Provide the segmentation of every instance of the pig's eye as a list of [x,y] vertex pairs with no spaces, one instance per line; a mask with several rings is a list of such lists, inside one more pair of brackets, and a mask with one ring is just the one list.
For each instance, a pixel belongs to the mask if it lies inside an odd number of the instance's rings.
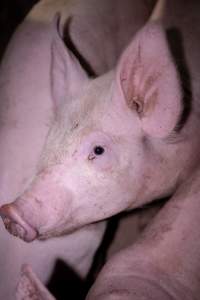
[[102,155],[104,153],[105,149],[101,146],[95,146],[94,149],[94,154],[98,155]]
[[101,156],[105,151],[105,148],[103,146],[97,145],[93,148],[93,149],[91,153],[89,154],[88,159],[91,160],[95,159],[97,156]]

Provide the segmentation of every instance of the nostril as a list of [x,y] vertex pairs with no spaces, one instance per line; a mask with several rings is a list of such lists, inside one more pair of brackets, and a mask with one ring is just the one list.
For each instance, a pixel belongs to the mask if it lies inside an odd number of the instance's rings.
[[2,217],[4,224],[5,228],[13,235],[17,237],[23,237],[25,235],[25,231],[23,227],[16,223],[11,221],[8,217],[3,217],[2,215]]
[[11,234],[20,238],[27,242],[30,242],[34,240],[37,236],[37,231],[33,228],[27,223],[26,223],[18,213],[17,209],[12,204],[10,205],[9,204],[2,206],[0,209],[0,215],[2,218],[5,227]]

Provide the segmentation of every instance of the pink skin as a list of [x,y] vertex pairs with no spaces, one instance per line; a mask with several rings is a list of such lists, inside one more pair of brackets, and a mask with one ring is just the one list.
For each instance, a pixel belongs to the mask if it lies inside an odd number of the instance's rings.
[[[55,28],[50,24],[40,24],[26,20],[18,29],[11,40],[3,59],[1,63],[0,78],[0,155],[0,203],[2,205],[9,201],[14,201],[18,195],[22,193],[29,185],[36,173],[38,161],[40,157],[51,123],[54,117],[54,104],[51,97],[50,84],[49,77],[51,60],[49,51]],[[44,242],[36,241],[32,244],[28,244],[7,234],[3,226],[0,226],[0,268],[1,272],[0,289],[0,299],[13,300],[14,292],[18,278],[21,265],[25,262],[29,262],[40,277],[43,282],[47,282],[54,268],[56,259],[60,258],[72,266],[77,273],[81,276],[86,276],[92,262],[94,254],[102,238],[105,228],[105,223],[93,225],[76,232],[72,237],[72,235],[54,240],[49,240]],[[7,226],[11,229],[13,234],[22,236],[29,241],[34,239],[36,235],[35,230],[23,219],[15,208],[11,206],[9,209],[9,213],[18,224],[10,223],[8,219],[4,219]]]
[[[87,300],[147,300],[151,299],[156,300],[195,300],[199,299],[200,289],[199,283],[200,261],[200,233],[199,229],[200,223],[199,213],[200,207],[200,197],[199,184],[200,172],[196,171],[193,175],[184,185],[179,187],[172,198],[161,210],[135,243],[115,255],[106,263],[88,294]],[[51,300],[52,297],[41,283],[30,267],[23,267],[17,291],[17,300],[24,299],[23,294],[28,295],[27,299],[31,299],[31,295],[30,291],[38,295],[38,300]],[[66,289],[66,299],[67,297],[67,287]]]
[[[8,215],[12,216],[12,219],[8,218],[7,218],[6,214],[5,217],[2,212],[2,215],[1,215],[4,222],[4,224],[7,230],[12,234],[18,236],[22,238],[26,241],[28,242],[32,241],[36,238],[37,234],[37,233],[28,223],[24,221],[13,206],[9,206],[4,205],[4,208]],[[28,232],[28,236],[27,234]]]
[[199,199],[200,195],[199,188],[199,178],[200,174],[198,170],[184,185],[179,188],[173,197],[164,207],[155,218],[153,222],[144,232],[135,244],[120,252],[107,262],[89,293],[86,299],[89,300],[119,300],[117,299],[130,300],[146,299],[163,300],[195,300],[199,299],[200,289],[199,283],[200,259],[200,234],[199,230],[200,222],[199,214],[200,204]]
[[[161,210],[147,229],[142,234],[138,240],[132,245],[121,251],[114,256],[106,263],[89,292],[86,300],[147,300],[151,299],[156,300],[195,300],[199,299],[200,289],[199,283],[200,261],[200,231],[199,233],[200,220],[199,216],[200,204],[199,179],[200,173],[198,170],[185,184],[178,189],[170,201]],[[27,299],[31,299],[31,293],[38,295],[38,300],[51,300],[52,297],[41,283],[29,266],[23,268],[17,290],[17,300],[25,299],[22,296],[27,295]],[[66,300],[67,298],[67,287],[66,289]]]
[[[168,8],[172,24],[182,24],[188,66],[192,76],[192,90],[195,103],[190,116],[180,132],[171,134],[179,110],[180,98],[174,99],[175,103],[172,108],[171,99],[167,92],[158,100],[169,99],[167,107],[171,109],[176,108],[169,114],[161,114],[164,103],[157,102],[161,110],[156,116],[163,126],[156,128],[154,121],[150,118],[151,127],[147,126],[148,116],[152,116],[149,111],[137,100],[141,97],[133,97],[136,103],[130,103],[125,96],[132,94],[132,90],[128,89],[126,83],[136,78],[130,68],[132,60],[126,63],[125,72],[120,72],[123,63],[127,56],[123,55],[116,77],[111,73],[88,84],[84,76],[86,86],[81,92],[82,105],[78,102],[80,109],[76,109],[76,102],[73,107],[72,121],[76,117],[79,122],[75,121],[67,131],[63,130],[65,123],[70,123],[68,118],[58,118],[49,136],[39,167],[39,175],[34,180],[30,188],[16,202],[18,212],[26,221],[30,220],[38,230],[40,237],[49,237],[72,229],[90,221],[114,213],[123,209],[129,209],[161,196],[174,193],[172,198],[140,239],[137,244],[118,254],[104,268],[88,298],[97,300],[104,299],[151,299],[178,300],[199,299],[199,281],[199,172],[195,169],[199,168],[199,142],[198,95],[200,60],[196,59],[199,54],[198,39],[196,38],[199,28],[196,23],[199,18],[199,5],[192,7],[193,1],[186,3],[186,7],[182,9],[183,1],[172,1]],[[103,156],[94,155],[93,146],[100,141],[111,151],[105,151]],[[37,210],[36,201],[39,205],[44,216],[43,220],[31,218],[31,212],[33,208]],[[165,57],[159,48],[159,52],[149,51],[155,54],[153,68],[159,68],[159,57]],[[172,93],[169,85],[170,96],[177,95],[180,86],[179,79],[171,75],[173,79],[172,86],[177,83],[177,90]],[[60,195],[64,198],[56,203],[53,194],[56,185]],[[59,113],[61,117],[67,114],[67,109],[63,106]],[[158,109],[151,105],[146,107],[153,113]],[[133,199],[126,202],[124,197],[131,194]],[[148,50],[148,36],[145,36],[144,42]],[[175,17],[180,17],[180,23],[173,20],[173,12]],[[174,70],[171,59],[167,66]],[[126,78],[126,74],[129,81],[121,82],[120,78]],[[42,187],[43,183],[49,182],[47,188]],[[51,220],[47,220],[47,215],[53,214]],[[31,210],[28,206],[26,199],[30,200]],[[58,208],[62,201],[66,207]],[[33,278],[30,273],[25,272],[29,278]],[[58,220],[57,213],[64,217]],[[114,94],[121,97],[107,97]],[[49,198],[52,207],[47,206]],[[187,15],[193,11],[191,19]],[[168,71],[166,81],[170,80]],[[151,33],[149,26],[146,32]],[[158,28],[158,36],[162,36]],[[118,191],[120,197],[116,198]],[[98,202],[92,202],[97,198]],[[161,77],[166,73],[162,72]]]
[[[28,15],[24,21],[17,29],[9,44],[1,64],[0,77],[0,199],[0,206],[13,201],[27,189],[36,175],[38,162],[50,127],[55,115],[54,108],[60,105],[58,100],[52,101],[52,93],[57,94],[55,83],[51,92],[51,76],[57,77],[51,66],[57,63],[52,56],[51,50],[52,42],[57,34],[52,21],[56,13],[60,11],[62,22],[61,30],[70,16],[71,18],[69,33],[73,43],[81,54],[91,66],[96,74],[101,74],[114,66],[124,46],[137,29],[143,25],[148,18],[152,10],[154,0],[147,8],[146,1],[118,0],[96,0],[74,1],[65,1],[61,0],[53,1],[49,0],[39,2]],[[22,262],[29,262],[40,277],[43,282],[47,281],[54,267],[55,260],[59,257],[65,261],[81,276],[85,277],[89,269],[95,252],[101,240],[106,225],[102,221],[102,224],[94,224],[66,237],[44,241],[34,241],[31,245],[23,242],[7,234],[4,228],[0,225],[0,268],[2,277],[0,281],[0,299],[13,300],[13,295]],[[25,216],[22,211],[13,205],[2,208],[2,215],[6,224],[13,234],[21,236],[24,240],[29,241],[33,240],[37,234],[37,230]],[[43,218],[38,205],[35,207],[36,219]],[[80,80],[75,81],[75,87],[79,86]],[[26,211],[30,212],[32,208],[27,206]],[[69,87],[65,86],[68,97]],[[104,47],[102,51],[102,40],[104,40]],[[59,49],[53,49],[54,53]],[[62,80],[56,83],[62,84]],[[115,27],[119,29],[116,33]],[[15,257],[13,261],[13,252]]]
[[23,265],[22,267],[20,279],[16,289],[15,299],[18,300],[27,299],[25,300],[32,299],[34,294],[35,299],[40,300],[55,300],[55,299],[48,291],[39,279],[32,270],[30,266],[28,265]]
[[[34,179],[29,188],[10,205],[1,207],[1,214],[12,222],[14,217],[9,207],[13,205],[19,214],[27,224],[37,232],[37,237],[43,239],[71,232],[83,226],[106,218],[121,211],[131,209],[153,200],[172,194],[176,189],[194,170],[198,166],[200,142],[198,136],[199,121],[193,112],[181,131],[177,133],[174,129],[180,118],[182,111],[182,93],[180,79],[169,50],[163,29],[156,23],[150,23],[140,30],[123,53],[115,72],[111,72],[96,79],[89,79],[74,56],[64,48],[61,40],[57,34],[52,45],[52,66],[51,73],[53,86],[52,91],[57,106],[57,118],[49,134],[38,168],[38,174]],[[66,106],[61,100],[67,98],[65,86],[70,87],[70,97],[73,101],[68,101]],[[104,152],[100,155],[94,153],[95,146],[100,146],[104,148]],[[32,232],[24,234],[19,236],[25,240],[32,240]],[[10,225],[15,234],[17,230],[16,225]],[[189,64],[193,66],[192,56]],[[75,80],[79,85],[74,85]]]

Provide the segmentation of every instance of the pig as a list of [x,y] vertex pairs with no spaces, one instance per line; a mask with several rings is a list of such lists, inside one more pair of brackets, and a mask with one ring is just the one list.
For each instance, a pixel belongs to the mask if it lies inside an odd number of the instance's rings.
[[[90,78],[79,63],[64,46],[59,34],[55,36],[52,46],[52,60],[51,71],[52,93],[57,109],[57,116],[48,136],[38,165],[37,174],[28,187],[14,202],[1,207],[0,212],[8,230],[26,241],[42,240],[70,233],[84,226],[107,218],[124,210],[130,210],[156,199],[171,196],[199,165],[199,120],[197,100],[199,95],[198,84],[200,65],[196,57],[199,49],[198,44],[198,3],[194,0],[184,6],[181,1],[168,2],[163,22],[163,27],[156,22],[149,22],[138,31],[122,54],[115,69],[95,78]],[[183,62],[178,47],[171,49],[165,31],[176,25],[183,36],[185,57],[192,81],[190,85],[183,77]],[[185,110],[189,105],[192,99],[194,103],[190,110]],[[193,31],[191,32],[188,24],[192,24]],[[185,90],[191,88],[190,93]],[[66,86],[70,88],[66,92]]]
[[[14,34],[8,46],[1,63],[0,76],[1,113],[0,136],[0,193],[1,205],[13,201],[27,189],[37,174],[37,167],[52,123],[57,122],[59,101],[54,99],[53,93],[62,91],[59,78],[62,65],[58,65],[63,51],[69,54],[70,68],[76,64],[77,72],[82,69],[74,55],[66,50],[60,39],[60,35],[67,31],[71,41],[71,45],[79,58],[81,55],[83,65],[91,66],[87,70],[89,74],[100,74],[105,72],[115,65],[122,49],[127,43],[129,39],[148,18],[152,10],[154,1],[148,5],[143,1],[124,1],[123,5],[118,1],[54,1],[46,0],[39,3],[34,7]],[[0,228],[0,264],[1,270],[0,293],[0,299],[12,300],[14,296],[14,290],[22,263],[27,262],[31,264],[44,283],[48,282],[54,267],[56,259],[60,258],[73,268],[83,279],[87,275],[95,252],[102,238],[106,225],[102,222],[84,228],[71,235],[45,241],[37,240],[31,244],[27,244],[7,235],[1,225]],[[67,92],[70,110],[71,89],[82,86],[82,76],[85,77],[85,71],[81,71],[80,76],[76,78],[76,71],[71,69],[70,74],[73,84]],[[28,229],[28,236],[24,240],[30,240],[29,233],[33,239],[35,230],[24,222],[24,226]],[[57,23],[51,21],[57,12],[61,14],[59,28]],[[106,51],[101,51],[102,40],[106,41],[104,45]],[[113,7],[117,7],[116,14],[110,17],[110,12],[114,12]],[[51,86],[52,78],[57,78],[58,82],[53,81]],[[38,210],[38,217],[42,219],[42,215]],[[58,66],[58,79],[55,71]],[[114,30],[118,23],[118,31]],[[14,229],[13,233],[18,234]]]
[[[199,94],[198,82],[200,66],[199,55],[199,4],[196,0],[185,3],[179,0],[167,2],[166,14],[163,19],[163,27],[156,23],[149,23],[140,30],[123,53],[115,70],[96,79],[82,78],[83,87],[79,95],[74,97],[74,111],[69,113],[64,104],[50,133],[38,169],[38,173],[31,185],[14,203],[2,208],[2,215],[11,232],[16,228],[15,221],[22,230],[16,233],[23,238],[47,238],[69,232],[89,223],[103,219],[123,210],[129,210],[158,198],[166,196],[172,196],[167,205],[137,243],[114,257],[104,268],[88,296],[88,299],[150,299],[198,299],[199,292],[199,233],[198,228],[199,194],[199,106],[198,102]],[[48,209],[49,214],[55,215],[52,220],[41,220],[31,217],[27,199],[32,202],[31,211],[36,217],[38,201],[44,212],[47,200],[52,204]],[[64,209],[63,202],[67,207],[66,212],[61,219],[56,216],[54,210]],[[60,194],[60,203],[55,203],[52,195],[57,190]],[[33,229],[33,235],[25,231],[23,222]],[[52,190],[51,197],[44,191],[48,183]],[[71,130],[65,130],[72,119]],[[69,56],[64,54],[68,63]],[[30,272],[25,268],[25,275]],[[67,76],[63,80],[71,80]],[[168,34],[168,39],[166,39],[166,29]],[[82,98],[82,107],[79,103]]]
[[[88,300],[116,300],[120,299],[127,300],[151,299],[158,300],[192,300],[199,299],[200,289],[199,281],[200,263],[200,247],[199,216],[200,197],[199,184],[200,173],[198,169],[186,182],[184,186],[179,186],[172,198],[161,210],[156,216],[153,221],[139,237],[137,242],[116,254],[105,265],[100,273],[86,298]],[[53,300],[52,296],[45,288],[29,266],[25,265],[22,269],[21,277],[18,286],[16,296],[16,300],[22,300],[25,295],[27,300],[32,299],[31,296],[36,294],[38,300]],[[68,299],[67,286],[65,299]]]

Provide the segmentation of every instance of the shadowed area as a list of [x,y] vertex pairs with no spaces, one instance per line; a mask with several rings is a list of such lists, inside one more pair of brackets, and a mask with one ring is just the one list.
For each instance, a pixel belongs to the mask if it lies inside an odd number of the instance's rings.
[[56,261],[54,271],[47,285],[47,287],[51,293],[55,296],[57,300],[64,300],[67,296],[77,300],[84,300],[91,286],[94,282],[97,276],[106,260],[107,251],[113,240],[116,230],[118,226],[119,218],[114,216],[108,223],[107,229],[104,236],[102,243],[97,251],[95,256],[93,262],[86,280],[84,280],[69,266],[63,261],[59,259]]
[[167,32],[167,37],[171,52],[179,72],[179,74],[182,86],[183,96],[183,111],[179,121],[176,128],[177,131],[181,129],[186,122],[190,114],[192,106],[192,101],[193,99],[191,85],[191,80],[186,60],[184,50],[183,43],[183,39],[179,30],[175,28],[170,28]]
[[54,271],[48,284],[47,283],[47,287],[51,293],[55,296],[57,300],[61,300],[64,299],[64,295],[70,298],[81,300],[85,299],[86,294],[88,289],[87,286],[86,282],[81,279],[74,271],[73,269],[68,266],[61,260],[57,260]]
[[54,271],[47,285],[47,287],[51,293],[55,296],[57,300],[62,300],[66,299],[66,296],[78,300],[84,300],[90,288],[95,281],[105,262],[113,255],[120,250],[128,246],[136,240],[140,231],[141,233],[149,223],[163,206],[168,199],[155,200],[155,203],[149,204],[128,213],[122,213],[111,218],[108,223],[107,229],[102,242],[94,258],[88,277],[84,280],[69,266],[63,261],[59,259],[56,261]]
[[38,0],[1,0],[0,3],[0,26],[1,30],[0,41],[0,59],[1,59],[6,46],[9,40],[17,25],[22,22],[22,21],[28,12],[32,7],[34,4],[38,2]]

